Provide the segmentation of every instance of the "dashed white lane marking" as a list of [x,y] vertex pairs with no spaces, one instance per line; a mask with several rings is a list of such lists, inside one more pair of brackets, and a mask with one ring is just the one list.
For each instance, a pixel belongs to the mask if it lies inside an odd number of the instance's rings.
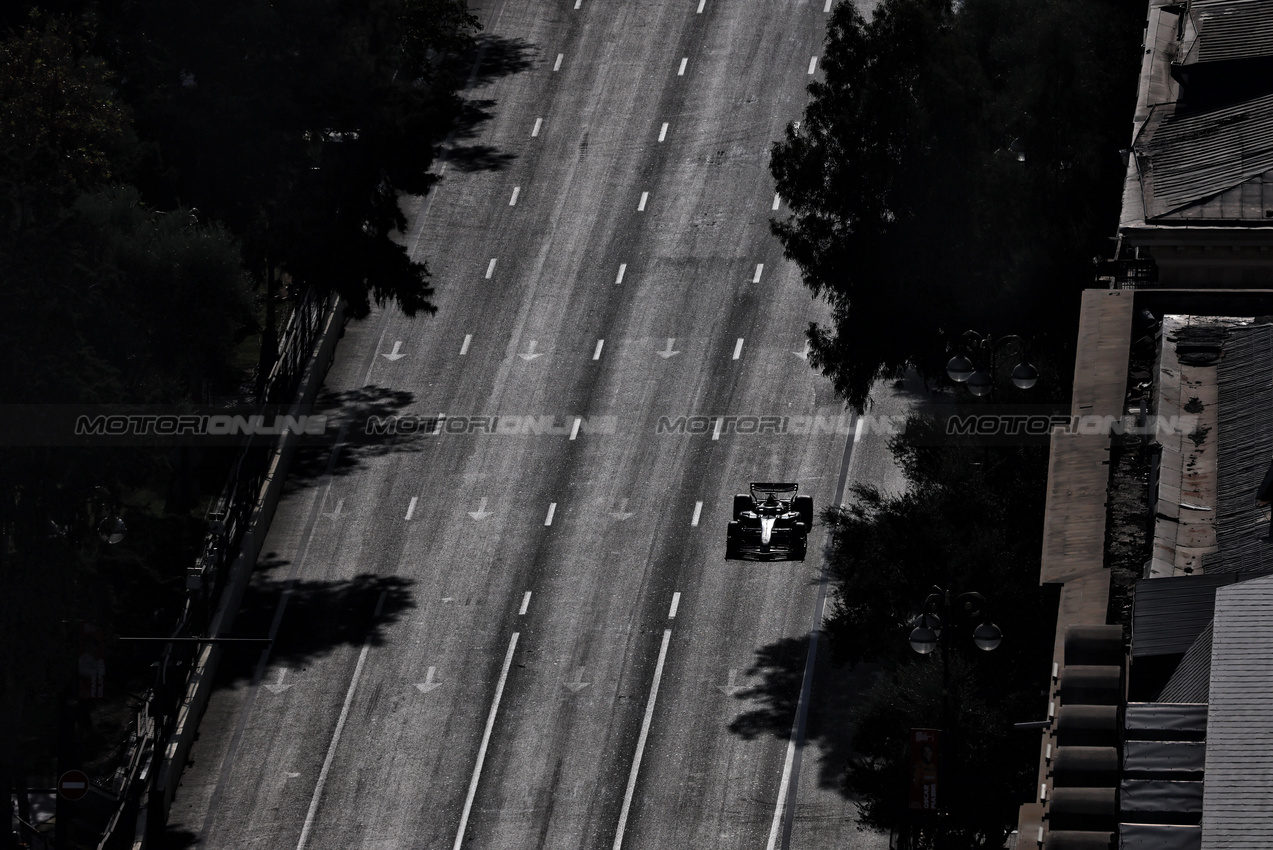
[[547,514],[544,523],[545,526],[551,526],[554,517],[557,504],[556,502],[552,502],[549,506]]
[[824,12],[830,13],[833,0],[826,0],[824,8]]
[[855,446],[860,439],[863,432],[863,419],[859,418],[854,430],[853,442]]
[[624,278],[626,270],[626,264],[620,263],[617,275],[615,282],[617,284],[621,284]]
[[658,142],[662,142],[665,140],[667,132],[669,126],[668,122],[664,122],[661,127],[661,129],[658,138]]
[[683,57],[681,61],[678,72],[678,76],[683,76],[686,70],[688,59],[688,57]]
[[674,592],[671,603],[668,615],[668,619],[675,619],[679,606],[681,594],[680,592]]
[[576,0],[574,7],[575,11],[576,10],[580,9],[582,1],[583,0]]
[[533,137],[537,137],[540,131],[542,124],[542,118],[536,118],[536,119],[531,135]]
[[[297,850],[303,850],[307,842],[321,798],[325,783],[333,762],[336,749],[348,716],[353,697],[363,669],[375,631],[373,630],[365,639],[330,743],[316,785],[297,845]],[[378,618],[382,610],[388,591],[382,591],[374,611],[373,617]]]
[[512,192],[511,198],[509,204],[510,206],[514,206],[517,202],[520,191],[520,186],[515,186]]
[[762,273],[763,271],[764,263],[757,264],[752,283],[756,283],[760,282]]
[[532,593],[531,591],[525,591],[518,613],[519,616],[523,616],[527,613]]
[[808,70],[808,74],[812,76],[815,72],[818,58],[819,57],[815,56],[811,58]]
[[574,421],[569,439],[571,441],[576,441],[581,425],[582,417],[576,417]]
[[497,258],[491,258],[488,264],[487,269],[485,273],[485,279],[491,279],[497,264]]
[[418,497],[412,496],[410,500],[404,519],[408,521],[412,519],[417,505]]
[[598,339],[594,352],[592,359],[595,361],[600,359],[604,344],[604,339]]
[[460,850],[464,837],[479,781],[482,768],[492,733],[495,720],[519,636],[519,632],[514,632],[511,637],[481,742],[473,775],[471,779],[453,849]]
[[664,629],[661,647],[637,745],[619,818],[613,849],[617,850],[621,848],[637,780],[644,749],[648,736],[670,639],[671,629]]
[[562,64],[564,58],[564,54],[559,53],[556,59],[553,69],[554,72],[559,71]]
[[778,210],[780,206],[780,195],[776,192],[773,201],[772,210]]
[[443,429],[444,423],[446,419],[446,413],[439,413],[437,418],[435,420],[435,426],[432,435],[436,436],[441,434]]
[[644,212],[648,199],[649,192],[642,192],[638,207],[638,212]]
[[723,418],[717,417],[715,423],[712,439],[714,441],[718,441],[721,435]]
[[701,14],[703,11],[705,6],[706,0],[700,0],[697,11],[698,14]]
[[470,345],[472,337],[472,334],[466,334],[460,350],[460,356],[466,355]]
[[744,338],[738,338],[734,349],[732,359],[736,360],[740,359],[741,354],[744,342]]
[[699,524],[703,505],[703,501],[697,501],[695,507],[691,523],[692,527],[697,527]]

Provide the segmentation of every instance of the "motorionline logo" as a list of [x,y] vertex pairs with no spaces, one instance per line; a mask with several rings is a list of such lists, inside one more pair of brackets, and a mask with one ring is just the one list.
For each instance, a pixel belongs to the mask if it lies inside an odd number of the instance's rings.
[[431,417],[405,415],[401,416],[369,416],[364,427],[364,433],[369,436],[382,436],[420,435],[427,436],[458,435],[531,436],[547,436],[612,435],[617,433],[618,420],[616,416],[512,415],[479,416],[449,415]]
[[[798,435],[835,434],[841,435],[854,433],[855,423],[851,416],[841,415],[742,415],[720,416],[703,415],[659,416],[655,433],[662,435],[736,434],[741,435],[789,434]],[[890,435],[901,433],[905,428],[906,416],[861,416],[862,427],[868,427],[873,431]]]
[[1199,422],[1197,416],[1136,416],[1045,414],[954,414],[945,419],[945,435],[950,436],[1006,437],[1046,437],[1058,432],[1067,435],[1139,436],[1158,435],[1189,435],[1198,432]]
[[187,414],[104,414],[95,416],[81,415],[75,421],[74,432],[77,437],[170,436],[270,436],[287,434],[318,436],[326,432],[328,419],[327,415],[273,415]]

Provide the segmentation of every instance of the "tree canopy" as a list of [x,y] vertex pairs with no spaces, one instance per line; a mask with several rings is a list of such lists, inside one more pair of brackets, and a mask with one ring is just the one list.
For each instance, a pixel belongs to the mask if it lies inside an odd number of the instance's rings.
[[772,148],[771,171],[792,215],[771,225],[810,289],[833,307],[830,324],[810,326],[811,359],[850,404],[861,410],[876,379],[911,365],[938,376],[949,345],[966,328],[1031,336],[1041,350],[1049,330],[1057,340],[1068,340],[1080,289],[1091,282],[1093,256],[1105,256],[1116,221],[1123,165],[1117,151],[1125,145],[1135,88],[1142,9],[1112,0],[964,0],[883,0],[867,22],[852,3],[837,3],[829,22],[821,81],[811,84],[805,116]]

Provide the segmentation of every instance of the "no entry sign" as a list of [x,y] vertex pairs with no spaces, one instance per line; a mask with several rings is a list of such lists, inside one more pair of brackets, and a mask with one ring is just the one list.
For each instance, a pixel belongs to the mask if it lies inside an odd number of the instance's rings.
[[70,801],[76,801],[82,798],[87,794],[89,786],[89,779],[83,771],[77,770],[68,770],[60,778],[58,784],[58,793],[64,799]]

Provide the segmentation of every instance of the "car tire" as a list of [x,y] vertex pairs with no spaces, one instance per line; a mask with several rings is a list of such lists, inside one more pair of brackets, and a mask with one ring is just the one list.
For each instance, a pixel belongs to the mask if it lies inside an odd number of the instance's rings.
[[803,522],[806,528],[812,528],[814,519],[813,502],[812,497],[797,495],[794,500],[794,508],[798,512],[801,522]]
[[739,525],[738,521],[731,521],[728,527],[725,559],[730,560],[737,559],[739,555],[739,549],[737,539],[737,532]]
[[733,511],[731,519],[736,520],[740,517],[742,512],[751,510],[753,503],[749,494],[736,494],[733,499]]
[[807,550],[807,526],[802,521],[797,521],[794,525],[793,532],[794,542],[792,548],[792,556],[794,560],[804,561]]

